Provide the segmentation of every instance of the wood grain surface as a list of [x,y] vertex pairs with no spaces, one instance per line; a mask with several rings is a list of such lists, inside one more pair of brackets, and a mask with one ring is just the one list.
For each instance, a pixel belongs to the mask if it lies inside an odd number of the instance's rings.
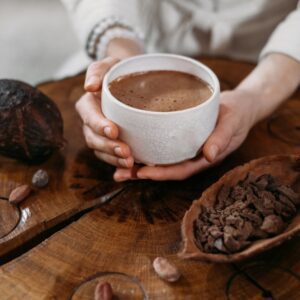
[[[93,290],[97,282],[109,281],[120,299],[270,299],[300,299],[300,239],[296,238],[275,249],[240,264],[208,264],[190,260],[180,260],[177,255],[181,245],[180,226],[182,217],[194,199],[200,196],[203,190],[214,182],[223,174],[235,166],[258,157],[273,154],[300,153],[300,92],[295,93],[290,100],[267,120],[257,125],[240,148],[218,166],[182,182],[164,182],[136,181],[116,184],[112,179],[113,168],[95,159],[92,152],[85,148],[78,118],[73,106],[83,92],[82,87],[84,76],[80,75],[62,81],[45,83],[38,87],[55,101],[62,112],[65,124],[65,136],[68,142],[64,150],[54,155],[44,165],[30,166],[5,158],[0,157],[0,262],[6,262],[0,268],[0,281],[1,299],[93,299]],[[253,65],[221,59],[201,59],[219,75],[222,89],[232,89],[252,70]],[[10,191],[18,184],[30,182],[32,174],[39,168],[45,168],[51,176],[50,186],[36,192],[17,207],[11,207],[6,199]],[[166,283],[157,277],[152,268],[152,260],[158,256],[165,256],[181,270],[182,278],[174,284]]]

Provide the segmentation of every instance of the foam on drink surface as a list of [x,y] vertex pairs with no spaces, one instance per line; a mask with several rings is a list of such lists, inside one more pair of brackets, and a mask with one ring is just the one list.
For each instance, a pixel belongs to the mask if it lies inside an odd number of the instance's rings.
[[138,72],[118,77],[110,83],[109,88],[113,96],[122,102],[132,107],[144,110],[166,112],[182,110],[196,106],[204,102],[209,99],[213,92],[208,83],[193,75],[184,72],[164,70],[157,71]]

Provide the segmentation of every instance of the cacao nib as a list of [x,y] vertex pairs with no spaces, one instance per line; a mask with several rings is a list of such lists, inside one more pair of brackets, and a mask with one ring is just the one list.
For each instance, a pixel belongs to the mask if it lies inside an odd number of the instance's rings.
[[256,179],[256,178],[253,174],[249,172],[246,177],[240,184],[241,186],[245,187],[249,186],[249,184],[254,182]]
[[231,192],[231,188],[223,185],[219,191],[218,195],[217,196],[217,203],[216,208],[223,208],[229,204],[228,202],[229,196]]
[[242,187],[238,185],[234,187],[231,192],[230,197],[235,201],[243,201],[246,195],[246,190]]
[[284,186],[279,186],[277,189],[280,193],[284,195],[291,200],[294,204],[295,206],[300,205],[300,195],[294,192],[290,187]]
[[268,233],[260,229],[261,228],[256,228],[252,233],[251,240],[264,239],[268,237]]
[[247,220],[251,221],[254,226],[260,226],[262,224],[263,220],[263,218],[259,212],[251,209],[249,208],[244,208],[240,213],[241,217],[242,217]]
[[239,216],[237,212],[236,212],[231,215],[229,215],[226,219],[226,224],[231,225],[232,225],[236,228],[242,228],[243,224],[244,224],[244,220]]
[[237,252],[243,249],[249,245],[250,243],[251,242],[245,241],[237,241],[234,237],[229,234],[225,234],[224,232],[224,244],[229,253],[232,253]]
[[284,207],[286,207],[290,209],[292,211],[296,212],[296,210],[297,210],[295,205],[289,198],[282,194],[277,195],[277,201],[278,201],[284,205]]
[[284,223],[280,216],[272,215],[270,215],[265,218],[263,223],[261,227],[260,228],[261,230],[266,232],[267,233],[273,235],[277,234],[283,231],[283,230],[286,226],[286,223]]
[[217,226],[214,225],[208,228],[208,232],[213,238],[217,239],[223,235],[223,234]]
[[270,176],[267,174],[265,174],[261,176],[256,179],[253,184],[260,190],[262,191],[267,189],[268,183],[269,185],[269,180]]

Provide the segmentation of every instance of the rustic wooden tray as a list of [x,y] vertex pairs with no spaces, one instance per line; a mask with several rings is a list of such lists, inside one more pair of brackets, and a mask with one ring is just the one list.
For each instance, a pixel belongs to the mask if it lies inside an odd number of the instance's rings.
[[[95,285],[99,281],[108,279],[122,299],[259,299],[272,296],[277,299],[300,299],[300,239],[296,238],[273,250],[241,264],[207,264],[189,260],[181,260],[176,256],[181,246],[180,227],[181,219],[193,200],[201,195],[202,191],[232,167],[254,158],[272,154],[300,153],[300,90],[269,119],[256,126],[240,149],[218,166],[183,182],[162,182],[140,181],[116,183],[112,180],[112,168],[96,160],[91,151],[85,148],[79,121],[74,109],[74,104],[81,94],[84,76],[80,75],[65,80],[41,84],[39,88],[58,103],[65,122],[65,134],[68,144],[62,152],[54,155],[41,166],[30,166],[2,157],[0,159],[0,299],[90,299]],[[35,171],[41,167],[49,171],[51,178],[50,186],[34,194],[17,207],[10,206],[5,199],[12,188],[20,183],[28,182]],[[249,64],[219,59],[201,59],[216,72],[221,81],[222,89],[233,89],[254,67]],[[179,267],[183,275],[177,283],[169,284],[159,279],[152,270],[152,260],[157,256],[166,256]],[[110,198],[106,204],[101,203]]]

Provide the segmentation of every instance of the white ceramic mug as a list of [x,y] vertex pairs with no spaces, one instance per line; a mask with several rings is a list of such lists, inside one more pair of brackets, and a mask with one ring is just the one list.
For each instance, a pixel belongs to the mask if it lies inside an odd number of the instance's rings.
[[[195,157],[204,143],[215,127],[219,109],[219,99],[220,91],[219,82],[215,74],[208,67],[197,61],[183,56],[168,54],[147,54],[137,56],[124,60],[112,67],[103,79],[102,96],[102,110],[105,116],[116,124],[117,124],[120,130],[120,139],[130,146],[134,158],[136,162],[141,162],[148,165],[160,165],[177,163]],[[213,88],[213,94],[209,99],[197,106],[183,110],[168,112],[157,112],[138,109],[127,105],[121,102],[112,95],[109,89],[109,83],[120,76],[136,72],[152,71],[155,70],[171,70],[184,72],[192,74],[207,82]]]

